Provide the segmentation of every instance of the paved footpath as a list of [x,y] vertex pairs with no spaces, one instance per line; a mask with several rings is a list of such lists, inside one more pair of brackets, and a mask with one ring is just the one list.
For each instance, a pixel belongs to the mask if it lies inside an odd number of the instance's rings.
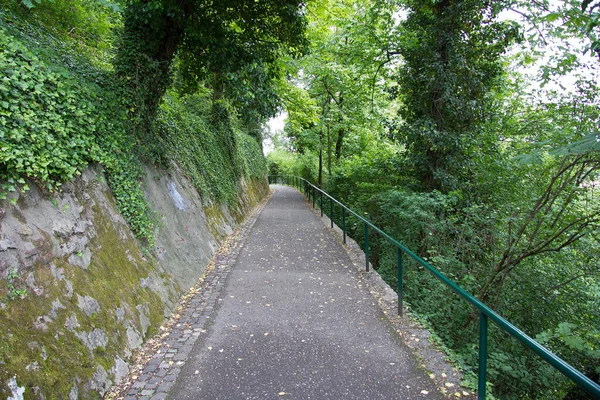
[[276,191],[255,222],[242,246],[207,278],[206,289],[195,295],[179,323],[144,369],[143,373],[124,398],[173,399],[437,399],[444,398],[426,372],[418,367],[413,356],[387,322],[345,251],[306,203],[300,193],[291,187],[275,186]]

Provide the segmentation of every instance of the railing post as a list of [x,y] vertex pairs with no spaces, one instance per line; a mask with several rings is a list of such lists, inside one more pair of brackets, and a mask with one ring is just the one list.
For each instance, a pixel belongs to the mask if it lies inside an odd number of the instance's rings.
[[333,201],[331,197],[330,200],[330,216],[329,214],[331,228],[333,229],[334,222],[333,221]]
[[315,187],[311,185],[312,193],[313,197],[312,195],[312,205],[314,209],[315,207]]
[[345,213],[345,209],[342,205],[342,221],[343,239],[343,243],[346,244],[346,220]]
[[479,348],[479,362],[478,385],[478,400],[486,400],[487,361],[488,327],[488,317],[481,311],[480,316]]
[[403,315],[403,254],[402,250],[398,246],[397,251],[397,278],[398,284],[397,288],[398,302],[398,315],[401,316]]
[[368,238],[369,228],[367,223],[365,222],[364,227],[365,225],[365,257],[366,267],[366,271],[369,272],[369,242]]
[[318,192],[320,193],[320,214],[322,218],[323,216],[323,193],[322,191]]

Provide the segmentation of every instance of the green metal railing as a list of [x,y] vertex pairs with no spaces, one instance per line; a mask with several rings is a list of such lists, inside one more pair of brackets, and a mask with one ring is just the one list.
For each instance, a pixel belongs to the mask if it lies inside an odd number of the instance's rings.
[[372,223],[305,179],[295,176],[282,175],[278,176],[269,176],[269,183],[279,183],[293,186],[302,190],[310,203],[315,207],[318,195],[322,217],[324,212],[323,203],[324,197],[329,199],[329,217],[333,228],[333,216],[334,204],[341,208],[342,222],[343,242],[346,243],[346,214],[354,216],[364,224],[364,242],[365,264],[366,271],[369,271],[369,230],[376,232],[393,244],[397,249],[397,269],[398,285],[397,289],[398,303],[398,314],[402,316],[403,308],[403,259],[404,253],[424,267],[445,285],[478,310],[480,315],[479,342],[478,398],[482,400],[486,399],[487,365],[488,319],[492,321],[503,330],[522,343],[596,399],[600,399],[600,386],[569,364],[538,343],[476,298],[449,279],[439,271]]

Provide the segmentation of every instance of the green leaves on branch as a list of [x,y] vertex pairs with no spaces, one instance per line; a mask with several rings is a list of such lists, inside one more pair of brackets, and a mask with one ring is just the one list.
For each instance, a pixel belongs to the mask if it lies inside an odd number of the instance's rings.
[[584,136],[584,138],[575,142],[569,144],[565,146],[557,148],[549,152],[552,155],[579,155],[588,153],[593,152],[600,152],[600,132],[593,132]]
[[[33,8],[35,6],[33,1],[31,0],[21,0],[23,4],[24,5],[28,8]],[[36,2],[34,3],[40,4],[41,2],[41,0],[33,0]]]
[[600,132],[592,132],[585,135],[582,139],[560,146],[553,146],[553,143],[549,141],[536,143],[536,149],[530,153],[518,155],[514,157],[514,160],[523,165],[532,164],[542,165],[548,158],[568,156],[584,155],[590,153],[600,153]]

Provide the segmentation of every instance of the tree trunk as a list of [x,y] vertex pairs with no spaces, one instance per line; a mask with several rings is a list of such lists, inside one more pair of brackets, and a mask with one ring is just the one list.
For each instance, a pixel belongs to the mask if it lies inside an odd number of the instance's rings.
[[[116,77],[120,85],[128,90],[129,104],[134,129],[138,135],[147,133],[151,122],[154,118],[158,109],[158,105],[170,82],[169,70],[176,51],[183,36],[183,27],[180,21],[175,20],[164,11],[148,11],[147,0],[127,6],[124,17],[124,28],[117,51],[117,55],[114,62]],[[143,13],[150,15],[147,20],[143,20],[138,16]],[[189,5],[181,2],[182,9]]]
[[328,146],[327,144],[328,150],[328,175],[330,179],[331,177],[331,163],[332,149],[331,132],[330,128],[330,124],[328,121],[327,128],[327,136]]
[[339,160],[341,156],[342,146],[343,140],[346,133],[345,128],[341,127],[343,128],[339,128],[335,148],[335,155],[337,160]]
[[323,131],[321,128],[320,132],[319,141],[319,160],[318,181],[318,186],[320,187],[322,186],[322,182],[323,156]]

